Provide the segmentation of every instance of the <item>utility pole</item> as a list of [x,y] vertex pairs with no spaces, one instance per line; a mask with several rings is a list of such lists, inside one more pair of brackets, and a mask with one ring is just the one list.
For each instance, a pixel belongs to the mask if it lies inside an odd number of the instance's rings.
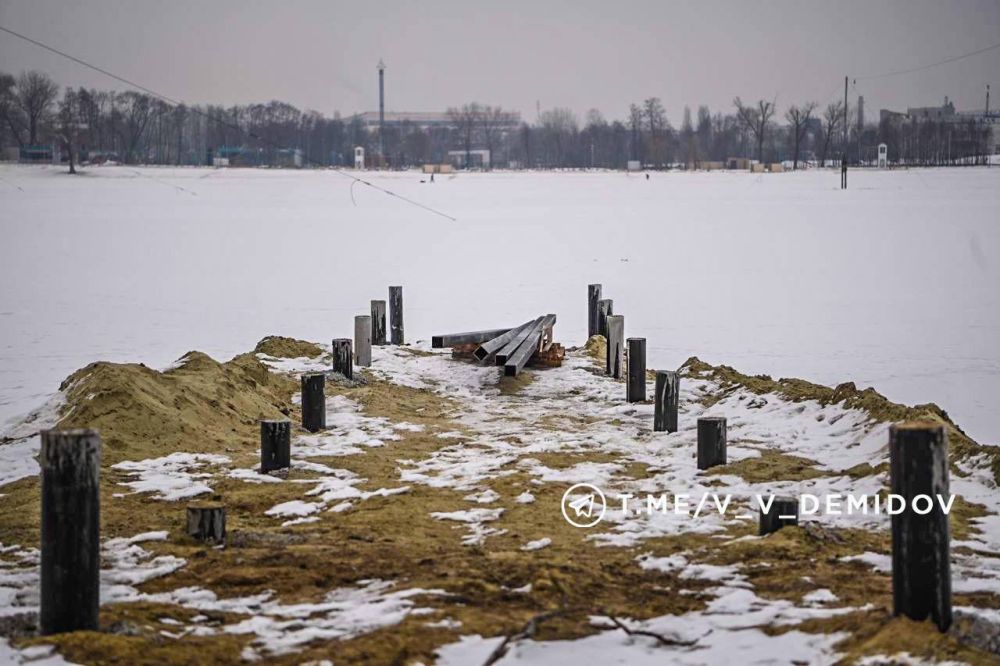
[[844,100],[843,123],[843,153],[846,157],[848,142],[848,77],[845,75],[844,88]]
[[384,163],[384,72],[386,68],[381,58],[377,67],[379,78],[379,166],[381,167]]

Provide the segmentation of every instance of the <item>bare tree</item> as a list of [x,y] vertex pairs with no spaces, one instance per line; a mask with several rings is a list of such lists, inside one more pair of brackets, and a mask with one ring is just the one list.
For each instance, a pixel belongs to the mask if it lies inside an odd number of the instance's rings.
[[540,123],[544,139],[550,151],[550,165],[557,167],[566,166],[566,157],[570,143],[578,132],[578,124],[575,116],[570,109],[562,108],[554,108],[543,112],[540,116]]
[[176,152],[175,161],[176,165],[182,164],[183,140],[183,135],[184,125],[187,114],[187,108],[183,103],[174,107],[173,112],[174,128],[176,132]]
[[700,164],[697,136],[695,135],[690,108],[685,105],[682,124],[680,132],[680,138],[681,146],[684,151],[685,168],[698,168]]
[[[16,97],[16,80],[14,76],[0,71],[0,120],[20,147],[24,145],[22,134],[24,125],[23,118]],[[0,131],[1,140],[4,132]]]
[[504,129],[512,124],[512,114],[504,110],[499,106],[484,106],[481,111],[480,120],[484,142],[489,153],[490,164],[491,168],[494,161],[494,148],[498,138]]
[[770,120],[774,113],[775,107],[775,101],[768,102],[762,99],[758,101],[756,106],[745,106],[739,97],[735,97],[734,104],[737,108],[737,114],[740,121],[744,126],[755,137],[757,144],[757,160],[762,163],[763,146],[766,133]]
[[77,159],[78,132],[81,119],[79,97],[76,91],[67,87],[58,108],[56,133],[63,147],[68,152],[69,166],[69,174],[77,174],[75,166]]
[[633,103],[629,109],[629,126],[631,134],[631,149],[632,159],[637,161],[642,159],[640,154],[641,138],[641,130],[643,115],[642,109],[637,105]]
[[532,127],[526,122],[522,123],[520,132],[524,155],[524,167],[529,169],[533,167],[532,142]]
[[40,124],[45,121],[57,96],[59,91],[57,86],[48,75],[37,71],[30,71],[21,74],[17,81],[16,92],[17,104],[27,120],[28,128],[28,144],[33,145],[37,144]]
[[796,170],[799,158],[801,143],[806,131],[811,116],[817,105],[815,102],[808,102],[800,106],[792,105],[786,112],[785,117],[790,124],[792,132],[793,152],[793,170]]
[[832,137],[834,136],[843,119],[843,113],[844,107],[842,102],[838,101],[837,102],[828,104],[823,113],[823,139],[820,157],[820,161],[821,165],[825,166]]
[[476,129],[480,122],[483,112],[482,108],[478,103],[464,104],[461,108],[450,107],[447,112],[451,118],[452,122],[456,125],[465,151],[465,167],[469,168],[471,164],[471,154],[473,137]]
[[126,163],[134,163],[139,146],[152,116],[152,110],[151,97],[137,92],[130,91],[119,94],[117,102],[123,106],[121,136],[125,149]]
[[652,97],[645,100],[643,104],[643,108],[650,134],[650,148],[651,158],[658,164],[662,164],[665,157],[665,141],[662,134],[667,125],[667,121],[666,114],[660,99],[656,97]]

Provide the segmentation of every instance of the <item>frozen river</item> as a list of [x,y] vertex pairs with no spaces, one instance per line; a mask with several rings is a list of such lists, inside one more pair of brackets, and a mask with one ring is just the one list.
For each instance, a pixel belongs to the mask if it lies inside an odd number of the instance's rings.
[[557,338],[570,345],[582,342],[586,332],[586,285],[599,281],[626,323],[626,335],[648,338],[650,367],[675,367],[692,355],[754,373],[799,377],[828,384],[851,380],[905,403],[938,402],[970,435],[985,443],[1000,443],[1000,168],[851,172],[851,189],[842,193],[836,172],[654,174],[650,180],[621,173],[502,173],[441,176],[431,185],[416,173],[367,174],[372,181],[459,218],[450,222],[330,172],[103,167],[74,178],[55,168],[0,166],[0,422],[41,404],[67,374],[94,360],[135,361],[159,368],[194,348],[225,360],[270,333],[320,340],[352,335],[354,314],[367,313],[370,298],[385,298],[387,284],[404,284],[407,340],[426,339],[433,333],[511,325],[545,312],[558,313]]

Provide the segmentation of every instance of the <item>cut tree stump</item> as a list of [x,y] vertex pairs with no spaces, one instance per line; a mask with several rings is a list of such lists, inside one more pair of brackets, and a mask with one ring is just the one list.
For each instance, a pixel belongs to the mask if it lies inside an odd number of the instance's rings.
[[[947,503],[950,492],[946,431],[942,425],[928,422],[910,422],[891,426],[889,438],[890,470],[890,492],[903,498],[906,504],[901,514],[891,515],[894,614],[920,621],[930,618],[943,633],[952,623],[951,581],[949,554],[949,518],[940,505],[939,497]],[[915,511],[915,501],[920,512]]]
[[607,318],[607,340],[606,373],[615,379],[622,379],[624,368],[624,315],[612,315]]
[[354,352],[356,364],[361,367],[370,367],[372,354],[372,319],[370,315],[359,315],[355,317],[354,330]]
[[221,502],[209,501],[200,501],[187,504],[187,534],[198,541],[208,544],[220,545],[225,543],[226,527],[226,512],[225,507]]
[[646,398],[646,338],[627,338],[627,360],[628,378],[626,388],[626,394],[627,402],[643,402]]
[[291,422],[287,420],[260,420],[260,445],[261,461],[260,472],[265,473],[290,467],[290,446]]
[[679,382],[679,376],[676,371],[656,371],[656,377],[654,401],[654,431],[676,432],[678,428]]
[[100,522],[99,481],[102,443],[99,433],[94,430],[42,430],[39,460],[41,479],[40,624],[41,635],[46,635],[81,630],[97,630],[99,622]]
[[607,338],[607,317],[613,315],[613,299],[602,299],[598,301],[598,334]]
[[387,330],[386,323],[386,301],[382,300],[371,300],[371,307],[372,331],[372,344],[378,346],[382,346],[386,345],[386,334]]
[[404,344],[403,303],[402,286],[389,286],[389,307],[390,329],[391,344],[396,345],[400,345]]
[[588,287],[588,339],[593,336],[598,334],[600,329],[599,310],[599,303],[602,293],[602,284],[590,284]]
[[725,465],[727,461],[727,419],[723,417],[702,417],[697,420],[697,466],[699,470],[705,470],[717,465]]
[[353,379],[353,363],[352,340],[347,338],[340,338],[332,340],[332,369],[335,373],[339,373],[347,379]]
[[761,510],[759,522],[759,535],[764,536],[774,532],[787,525],[797,525],[799,503],[797,498],[785,496],[783,497],[774,497],[767,511]]
[[326,428],[325,383],[325,374],[320,372],[304,373],[301,378],[301,401],[302,423],[304,430],[315,433]]

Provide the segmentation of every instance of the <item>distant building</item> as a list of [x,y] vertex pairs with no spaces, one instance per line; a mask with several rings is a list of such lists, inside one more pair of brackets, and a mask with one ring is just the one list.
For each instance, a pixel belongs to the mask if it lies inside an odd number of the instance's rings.
[[880,109],[880,123],[885,123],[898,124],[908,120],[907,114],[886,109]]
[[947,96],[944,99],[944,104],[940,106],[920,107],[909,107],[907,111],[907,116],[913,120],[947,120],[952,118],[956,114],[954,105]]
[[[384,112],[386,127],[398,127],[404,124],[409,124],[422,129],[443,128],[457,128],[456,124],[448,112]],[[379,125],[379,114],[376,110],[357,114],[347,119],[348,123],[356,119],[369,129],[377,129]],[[518,127],[521,122],[520,114],[516,112],[505,112],[501,125],[501,129],[512,129]]]
[[55,145],[25,145],[20,148],[19,153],[19,161],[22,163],[32,163],[37,164],[41,163],[58,164],[60,161],[60,152]]
[[469,150],[468,152],[469,164],[466,164],[467,155],[465,150],[453,150],[448,152],[448,160],[457,168],[489,168],[491,163],[490,151],[485,149]]
[[302,168],[304,159],[303,151],[298,148],[291,149],[287,148],[277,150],[275,156],[275,165],[284,168]]
[[905,113],[884,109],[880,109],[880,122],[891,122],[897,124],[905,122],[915,122],[934,121],[950,123],[966,123],[971,121],[994,125],[1000,122],[1000,114],[988,113],[984,110],[970,111],[957,111],[952,101],[946,96],[941,106],[916,107],[909,107]]

